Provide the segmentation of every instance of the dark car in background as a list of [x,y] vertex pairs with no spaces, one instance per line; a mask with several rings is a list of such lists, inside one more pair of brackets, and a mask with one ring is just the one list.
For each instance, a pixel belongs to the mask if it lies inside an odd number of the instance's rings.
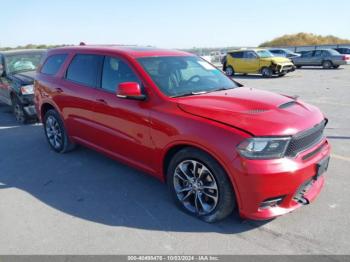
[[334,48],[334,50],[335,50],[341,54],[345,54],[350,55],[350,48],[347,48],[343,47],[341,48]]
[[292,58],[301,56],[300,55],[300,54],[292,52],[291,50],[282,48],[271,48],[269,49],[268,49],[274,56],[281,57]]
[[47,51],[43,50],[17,50],[13,51],[6,51],[0,52],[0,102],[4,103],[12,107],[15,117],[18,122],[23,123],[30,119],[36,118],[36,113],[33,100],[34,96],[33,83],[37,67],[39,64],[43,55]]
[[303,66],[321,66],[326,69],[334,68],[338,68],[341,64],[342,65],[350,64],[350,56],[341,54],[335,50],[331,49],[318,49],[320,50],[315,50],[306,52],[304,53],[299,57],[292,58],[293,63],[294,63],[297,68],[301,68]]

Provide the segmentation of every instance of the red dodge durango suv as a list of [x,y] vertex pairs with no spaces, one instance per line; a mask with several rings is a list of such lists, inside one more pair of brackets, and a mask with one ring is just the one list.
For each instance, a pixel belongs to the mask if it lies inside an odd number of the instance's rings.
[[75,144],[87,146],[150,174],[167,183],[176,203],[184,210],[208,222],[215,222],[228,216],[233,210],[237,210],[242,217],[252,219],[269,219],[289,212],[315,199],[322,189],[330,155],[330,145],[323,134],[327,120],[318,108],[291,97],[260,90],[244,87],[226,76],[219,70],[195,55],[178,51],[126,46],[77,46],[49,50],[39,67],[35,84],[35,103],[39,118],[42,122],[48,143],[55,152],[62,153],[72,150]]

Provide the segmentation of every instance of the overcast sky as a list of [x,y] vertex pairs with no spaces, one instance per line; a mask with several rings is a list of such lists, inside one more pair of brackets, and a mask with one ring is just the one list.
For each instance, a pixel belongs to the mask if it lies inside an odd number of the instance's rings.
[[324,35],[331,34],[344,38],[350,39],[350,0],[344,0],[277,0],[263,1],[259,0],[243,1],[235,0],[229,1],[211,0],[176,0],[172,1],[162,0],[128,0],[123,1],[115,0],[61,0],[57,1],[39,0],[0,0],[0,23],[1,29],[0,46],[13,46],[29,44],[77,44],[82,41],[88,43],[153,45],[158,47],[173,48],[240,46],[254,46],[280,35],[301,32],[310,32]]

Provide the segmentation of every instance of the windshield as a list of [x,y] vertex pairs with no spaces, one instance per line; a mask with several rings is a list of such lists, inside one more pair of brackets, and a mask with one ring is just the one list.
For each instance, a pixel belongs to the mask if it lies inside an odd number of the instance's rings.
[[227,77],[219,70],[199,57],[193,56],[174,56],[170,57],[147,57],[137,59],[159,88],[165,95],[172,97],[188,95],[192,95],[220,90],[229,89],[237,87],[238,85]]
[[35,71],[40,62],[43,54],[44,53],[20,53],[22,54],[17,54],[5,55],[5,61],[7,72],[8,74],[12,74],[20,72],[31,71]]
[[294,52],[290,51],[292,50],[286,49],[282,49],[288,54],[294,54]]
[[257,52],[258,56],[261,58],[267,58],[275,56],[269,51],[265,50],[260,50],[258,51]]

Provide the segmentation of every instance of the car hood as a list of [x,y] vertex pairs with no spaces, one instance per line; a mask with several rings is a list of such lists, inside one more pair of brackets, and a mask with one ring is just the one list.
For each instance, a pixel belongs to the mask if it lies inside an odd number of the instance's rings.
[[280,64],[291,63],[290,59],[283,57],[270,57],[268,58],[261,58],[261,60],[265,61],[269,61],[273,62],[277,64]]
[[37,73],[34,71],[28,71],[26,72],[16,73],[11,75],[12,80],[20,82],[21,85],[28,85],[33,84],[35,75]]
[[292,135],[310,128],[319,123],[325,118],[318,108],[287,96],[245,87],[241,87],[225,91],[214,92],[202,95],[179,98],[177,102],[180,109],[187,113],[208,119],[228,125],[244,131],[254,136],[283,136]]

